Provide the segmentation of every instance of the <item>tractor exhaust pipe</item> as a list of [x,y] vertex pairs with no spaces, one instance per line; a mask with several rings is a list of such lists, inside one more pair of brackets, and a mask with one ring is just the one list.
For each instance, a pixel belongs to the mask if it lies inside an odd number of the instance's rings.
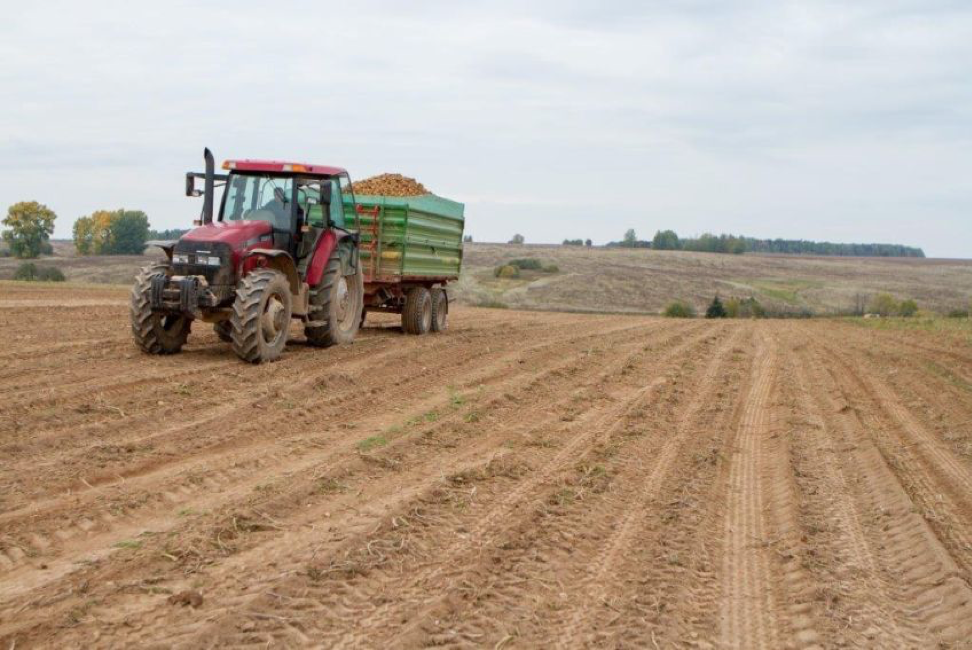
[[208,148],[204,148],[205,168],[204,200],[201,217],[203,225],[209,224],[213,222],[214,200],[215,166],[213,154]]

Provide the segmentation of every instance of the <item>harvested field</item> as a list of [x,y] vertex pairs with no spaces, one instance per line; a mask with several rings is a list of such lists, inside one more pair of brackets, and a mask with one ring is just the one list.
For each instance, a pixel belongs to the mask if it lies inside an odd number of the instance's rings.
[[448,332],[428,337],[403,337],[393,316],[373,315],[354,346],[319,350],[292,341],[280,362],[258,367],[242,364],[206,326],[196,328],[184,353],[170,357],[144,357],[129,341],[125,288],[0,284],[0,390],[0,648],[267,646],[518,648],[549,647],[962,647],[972,636],[972,351],[968,338],[924,330],[873,329],[838,321],[675,321],[643,316],[603,316],[457,308]]

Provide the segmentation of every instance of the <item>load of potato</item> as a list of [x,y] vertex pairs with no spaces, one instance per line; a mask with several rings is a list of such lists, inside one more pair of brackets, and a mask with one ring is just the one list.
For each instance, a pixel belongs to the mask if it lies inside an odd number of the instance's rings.
[[355,194],[404,197],[431,194],[421,183],[412,178],[406,177],[400,174],[385,173],[352,183],[352,189]]

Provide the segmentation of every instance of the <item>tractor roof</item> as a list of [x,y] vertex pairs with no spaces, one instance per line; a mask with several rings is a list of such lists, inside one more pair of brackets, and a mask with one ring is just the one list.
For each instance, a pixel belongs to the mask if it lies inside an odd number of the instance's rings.
[[252,171],[278,173],[296,172],[331,176],[347,173],[345,169],[331,166],[292,162],[269,160],[257,160],[245,159],[243,160],[226,160],[223,164],[223,169],[239,171]]

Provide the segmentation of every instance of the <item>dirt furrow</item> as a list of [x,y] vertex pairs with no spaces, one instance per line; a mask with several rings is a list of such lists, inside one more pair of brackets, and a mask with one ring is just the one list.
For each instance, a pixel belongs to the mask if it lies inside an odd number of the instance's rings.
[[724,538],[726,542],[722,558],[722,583],[720,644],[724,647],[750,647],[769,648],[780,647],[782,642],[778,610],[781,605],[771,584],[771,570],[764,545],[767,538],[764,511],[767,488],[761,475],[765,470],[765,439],[770,435],[769,408],[775,375],[776,350],[761,342],[754,367],[752,390],[745,403],[737,440],[739,449],[730,462],[729,479],[729,501],[724,521]]
[[[687,437],[697,432],[701,425],[698,419],[704,405],[712,402],[717,378],[733,348],[739,341],[742,331],[738,330],[712,353],[708,365],[700,379],[688,388],[690,398],[684,410],[677,415],[677,426],[660,447],[645,445],[644,449],[624,449],[625,469],[635,475],[624,477],[637,487],[637,491],[616,498],[622,506],[619,518],[610,522],[610,533],[606,539],[600,540],[601,551],[588,565],[591,570],[577,582],[573,582],[572,591],[579,595],[565,617],[566,623],[558,640],[561,647],[577,647],[589,644],[603,614],[603,604],[611,599],[612,594],[623,581],[623,573],[639,569],[622,562],[630,556],[632,542],[647,518],[647,510],[652,506],[677,459],[683,452]],[[614,486],[622,482],[622,476],[613,479]],[[617,607],[616,600],[611,606]]]
[[901,478],[902,484],[926,520],[962,569],[965,580],[972,581],[972,470],[957,459],[950,450],[899,402],[895,394],[882,382],[873,375],[864,375],[843,360],[828,346],[821,344],[820,349],[826,353],[832,366],[841,372],[849,408],[854,408],[872,434],[875,444],[891,467]]
[[[525,515],[522,504],[542,501],[546,493],[555,489],[554,476],[575,464],[613,425],[609,425],[646,398],[660,383],[647,388],[639,388],[623,399],[597,400],[583,404],[580,411],[572,413],[556,443],[548,444],[550,425],[570,413],[569,409],[556,409],[532,427],[533,432],[524,436],[528,446],[490,461],[488,455],[480,465],[451,475],[444,488],[437,487],[400,506],[374,532],[333,554],[298,582],[276,586],[273,593],[285,593],[298,602],[301,612],[299,628],[308,624],[335,644],[371,643],[363,639],[391,632],[404,615],[400,608],[413,609],[432,583],[457,584],[470,556],[476,556],[495,543]],[[657,368],[669,366],[687,348],[699,345],[707,336],[697,334],[643,362]],[[461,497],[452,488],[476,477],[507,483],[507,489],[495,491],[481,487],[474,500]],[[300,638],[300,631],[291,625],[278,625],[271,618],[261,623],[261,638]],[[252,611],[266,611],[275,617],[281,603],[265,594],[247,607]],[[367,609],[369,616],[349,619],[343,614]],[[345,634],[327,624],[342,620],[348,627]],[[611,382],[630,382],[621,367],[622,377]],[[380,594],[396,593],[396,599],[381,598]],[[367,567],[361,574],[354,567]]]
[[[645,347],[647,346],[640,345],[638,346],[639,350],[644,350],[642,349]],[[564,376],[567,378],[568,380],[570,376],[569,374]],[[641,354],[643,355],[646,354],[642,351]],[[637,339],[636,342],[637,344]]]
[[[212,451],[216,458],[198,452],[177,463],[167,463],[136,475],[113,479],[110,492],[94,487],[70,496],[70,501],[59,498],[33,503],[21,510],[0,515],[0,521],[7,532],[0,559],[13,566],[31,555],[49,558],[73,537],[84,537],[83,548],[89,548],[93,542],[89,539],[94,532],[115,536],[141,527],[140,512],[145,512],[153,520],[156,508],[192,507],[201,486],[208,492],[221,491],[243,478],[247,484],[259,483],[273,474],[277,466],[299,467],[299,457],[280,439],[271,439],[251,449],[235,440],[233,445]],[[558,355],[549,358],[555,364],[541,373],[556,374],[590,356],[586,335],[563,340],[557,345]],[[306,463],[324,463],[324,453],[335,453],[353,448],[354,442],[347,439],[349,430],[331,426],[325,436],[317,436]],[[506,389],[513,390],[535,379],[529,372],[506,376]],[[86,516],[66,524],[60,514],[68,502],[73,510],[86,512]],[[464,380],[477,385],[476,379],[491,376],[492,365],[464,376]],[[379,428],[386,416],[378,414],[373,425],[366,416],[359,419],[356,426],[363,428]],[[623,329],[619,332],[606,331],[599,336],[602,342],[610,343],[615,336],[622,342],[629,334]],[[11,536],[18,530],[19,519],[28,527],[20,539]],[[340,401],[330,409],[347,414],[348,408]],[[529,352],[518,352],[513,355],[523,360],[531,360]],[[433,400],[444,401],[450,398],[440,391]],[[245,407],[231,403],[227,408],[234,410]],[[300,383],[314,383],[317,379],[312,376]],[[505,364],[509,361],[501,355],[496,363]],[[45,516],[53,528],[44,526]],[[420,417],[424,411],[415,413],[410,417]],[[321,447],[330,448],[327,452],[317,451]],[[415,389],[410,384],[403,389]]]
[[[898,621],[914,628],[926,638],[951,642],[966,638],[972,633],[972,593],[966,568],[971,547],[967,545],[969,517],[954,512],[955,504],[913,452],[916,446],[888,430],[888,423],[872,414],[881,410],[880,404],[870,403],[859,377],[822,344],[815,348],[832,374],[838,389],[838,413],[846,416],[842,421],[851,434],[845,439],[846,450],[854,452],[855,463],[850,467],[863,475],[857,482],[863,489],[858,500],[867,507],[867,524],[876,528],[884,563],[898,592],[896,599],[902,607]],[[880,637],[881,630],[875,627],[868,636]]]
[[788,396],[797,406],[793,424],[794,466],[802,489],[804,528],[810,559],[808,566],[817,584],[817,599],[835,622],[835,643],[841,645],[864,644],[887,648],[925,645],[932,642],[926,633],[904,614],[913,604],[901,592],[897,566],[888,565],[886,534],[876,525],[873,493],[861,487],[882,480],[873,474],[885,468],[879,454],[867,439],[855,414],[849,409],[833,379],[818,358],[810,354],[805,336],[790,335],[783,346],[793,352],[786,367],[789,378]]

